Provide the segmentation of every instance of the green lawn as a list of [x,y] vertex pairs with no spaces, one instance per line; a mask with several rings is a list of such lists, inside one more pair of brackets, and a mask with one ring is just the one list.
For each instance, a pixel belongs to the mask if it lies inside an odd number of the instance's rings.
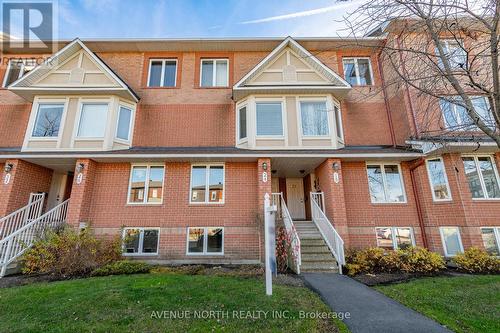
[[[219,332],[253,332],[257,331],[272,332],[335,332],[338,325],[342,331],[347,332],[346,328],[341,322],[328,319],[299,319],[299,311],[331,311],[317,295],[305,288],[274,285],[274,295],[270,297],[265,296],[263,281],[252,278],[241,278],[221,276],[184,275],[155,273],[140,275],[104,277],[47,283],[39,283],[26,286],[0,289],[0,329],[1,333],[12,332],[202,332],[212,331]],[[233,311],[283,311],[289,319],[279,318],[268,313],[268,318],[264,320],[264,313],[259,320],[256,313],[238,312],[238,320]],[[164,311],[187,311],[191,319],[155,318]],[[214,318],[218,315],[220,319],[202,319],[194,318],[194,311],[212,310]],[[167,312],[167,317],[172,317],[173,313]],[[229,318],[224,318],[226,312]]]
[[500,332],[500,276],[474,276],[440,277],[424,278],[404,283],[375,287],[381,292],[407,306],[445,325],[456,332]]

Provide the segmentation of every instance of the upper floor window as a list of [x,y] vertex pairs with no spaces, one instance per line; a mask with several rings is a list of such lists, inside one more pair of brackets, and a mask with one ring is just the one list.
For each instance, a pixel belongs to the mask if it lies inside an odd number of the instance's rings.
[[191,171],[191,188],[190,203],[224,203],[224,165],[193,165]]
[[328,114],[327,105],[325,101],[301,101],[300,104],[301,117],[302,131],[303,136],[329,136],[329,129]]
[[356,86],[373,85],[373,76],[370,62],[370,58],[344,58],[343,60],[344,74],[345,80],[349,82],[351,85]]
[[469,184],[469,188],[473,198],[478,199],[500,199],[500,189],[499,184],[500,182],[497,169],[491,156],[468,156],[462,158],[464,164],[465,174]]
[[369,164],[367,167],[367,172],[369,185],[369,189],[372,203],[402,203],[406,201],[400,167],[398,164]]
[[160,165],[133,165],[131,171],[129,188],[128,203],[136,204],[140,203],[147,204],[158,204],[162,202],[163,192],[164,170],[164,166]]
[[426,161],[427,167],[433,198],[436,201],[451,200],[451,194],[446,173],[444,164],[442,158],[436,158],[434,159],[430,159]]
[[32,137],[58,137],[61,120],[65,105],[62,103],[60,104],[39,104],[38,110],[36,116],[32,134]]
[[[439,100],[446,128],[449,130],[456,130],[477,131],[478,127],[474,123],[467,113],[464,103],[460,97],[454,96],[446,100],[444,99]],[[487,100],[484,96],[476,96],[470,98],[475,111],[486,125],[493,128],[495,127],[495,122]]]
[[177,59],[151,59],[150,62],[149,70],[148,87],[176,87],[177,67]]
[[228,66],[229,62],[228,59],[201,59],[200,87],[227,87],[229,80],[229,71]]
[[408,227],[376,227],[377,247],[397,250],[396,249],[406,248],[414,245],[415,243],[413,232],[412,228]]
[[118,116],[116,135],[116,138],[127,141],[131,140],[130,139],[130,132],[132,120],[132,109],[128,107],[121,105],[120,104]]
[[8,67],[5,74],[3,83],[3,87],[7,87],[27,73],[33,69],[36,65],[36,61],[33,59],[11,59],[9,62]]
[[238,109],[238,138],[239,140],[243,140],[247,138],[247,106],[244,106]]
[[343,140],[343,134],[342,121],[340,108],[336,105],[334,105],[334,109],[336,128],[336,134],[338,138]]
[[256,107],[257,136],[276,136],[281,137],[284,135],[283,126],[283,108],[281,102],[256,102]]
[[[462,41],[456,40],[441,40],[440,43],[443,49],[445,56],[448,60],[450,64],[451,68],[456,69],[465,68],[467,65],[467,55],[463,47]],[[444,68],[444,66],[441,58],[438,56],[438,63],[440,68]],[[436,49],[436,55],[440,55],[436,47]]]
[[105,133],[106,127],[106,123],[108,111],[108,103],[83,103],[81,107],[80,119],[79,122],[77,136],[84,138],[103,138]]
[[484,227],[480,229],[482,230],[481,231],[483,242],[483,244],[487,252],[493,255],[499,256],[500,254],[500,227]]

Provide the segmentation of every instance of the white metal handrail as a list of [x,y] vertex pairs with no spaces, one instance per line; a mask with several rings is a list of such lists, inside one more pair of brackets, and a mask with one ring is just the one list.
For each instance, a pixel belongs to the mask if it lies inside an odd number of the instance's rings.
[[37,239],[43,235],[45,231],[56,228],[66,222],[69,199],[68,199],[34,220],[14,232],[8,236],[0,240],[0,277],[4,276],[8,265],[23,254]]
[[333,255],[337,261],[339,268],[339,272],[342,273],[342,265],[345,265],[344,242],[327,217],[322,209],[318,203],[318,197],[323,195],[323,193],[315,193],[311,192],[311,202],[312,218],[318,229],[322,235],[330,250]]
[[300,239],[297,232],[290,214],[285,203],[282,193],[272,193],[272,204],[277,206],[279,215],[283,221],[290,243],[290,248],[291,258],[293,262],[292,269],[298,274],[300,274],[301,258],[301,248]]
[[0,218],[0,239],[4,238],[8,236],[20,228],[21,228],[40,216],[42,212],[44,202],[45,194],[43,193],[31,193],[30,196],[29,203],[25,206],[2,218]]

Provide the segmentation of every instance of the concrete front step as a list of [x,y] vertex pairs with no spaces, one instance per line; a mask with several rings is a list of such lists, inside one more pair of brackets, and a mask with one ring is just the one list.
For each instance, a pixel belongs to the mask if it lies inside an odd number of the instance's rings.
[[329,252],[314,253],[306,252],[307,253],[302,253],[302,261],[303,263],[312,262],[330,262],[335,261],[335,259],[331,253]]
[[327,246],[303,246],[302,244],[301,249],[301,253],[304,254],[327,254],[331,255],[331,253]]
[[302,262],[301,269],[302,272],[310,272],[325,271],[338,272],[338,266],[333,262],[334,263],[316,262]]
[[303,247],[308,246],[326,246],[325,242],[324,241],[321,237],[307,238],[302,238],[299,236],[301,244]]

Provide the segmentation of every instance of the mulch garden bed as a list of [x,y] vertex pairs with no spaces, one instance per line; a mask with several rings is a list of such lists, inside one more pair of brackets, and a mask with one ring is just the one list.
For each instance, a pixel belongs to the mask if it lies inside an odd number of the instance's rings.
[[434,275],[430,275],[422,274],[401,272],[393,273],[361,274],[351,277],[354,279],[368,286],[372,286],[405,282],[410,280],[415,279],[432,276],[455,276],[466,275],[468,274],[458,272],[452,269],[448,269],[446,270]]

